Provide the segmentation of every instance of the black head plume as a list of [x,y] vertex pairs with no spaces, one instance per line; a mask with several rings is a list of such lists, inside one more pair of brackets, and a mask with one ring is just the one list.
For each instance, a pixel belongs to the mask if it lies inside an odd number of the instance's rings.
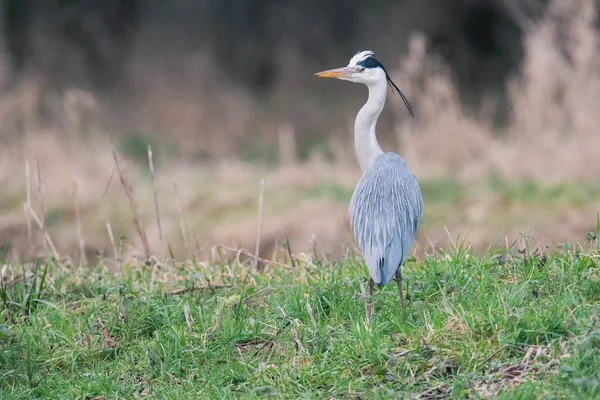
[[409,112],[412,117],[415,118],[414,112],[409,102],[405,96],[395,83],[391,79],[384,66],[378,61],[374,57],[369,56],[356,64],[361,66],[365,68],[381,68],[384,72],[386,76],[387,83],[388,83],[392,92],[396,91],[401,97]]

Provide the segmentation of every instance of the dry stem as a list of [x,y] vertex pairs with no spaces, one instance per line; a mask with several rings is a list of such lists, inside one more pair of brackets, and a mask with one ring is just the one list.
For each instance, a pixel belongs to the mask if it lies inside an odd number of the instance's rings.
[[109,238],[112,248],[113,248],[114,260],[118,265],[120,265],[119,254],[114,238],[113,231],[111,225],[109,221],[107,221],[106,225]]
[[190,249],[186,232],[183,219],[181,206],[180,201],[177,184],[178,183],[174,182],[174,188],[177,211],[179,216],[180,228],[182,236],[184,243],[186,254],[187,260],[191,259],[190,253]]
[[81,265],[87,265],[87,258],[85,252],[85,242],[83,236],[81,220],[80,211],[79,197],[78,192],[79,194],[78,185],[75,180],[73,188],[73,195],[75,211],[76,221],[76,227],[78,239],[80,254],[80,261]]
[[127,180],[117,155],[116,149],[111,144],[111,151],[121,182],[129,201],[130,208],[132,212],[133,221],[136,229],[141,239],[144,251],[145,260],[149,260],[151,255],[150,249],[145,231],[142,226],[138,211],[138,207],[133,194],[133,189]]
[[260,186],[260,190],[258,208],[257,228],[256,235],[255,259],[254,268],[255,271],[258,271],[259,265],[259,256],[261,236],[261,227],[263,207],[264,188],[265,180],[261,178]]
[[149,166],[151,174],[151,180],[154,198],[155,210],[159,235],[161,246],[163,253],[163,259],[164,257],[165,246],[164,243],[164,239],[161,222],[159,206],[157,190],[156,185],[156,179],[154,166],[153,161],[153,153],[150,144],[148,144],[148,154]]

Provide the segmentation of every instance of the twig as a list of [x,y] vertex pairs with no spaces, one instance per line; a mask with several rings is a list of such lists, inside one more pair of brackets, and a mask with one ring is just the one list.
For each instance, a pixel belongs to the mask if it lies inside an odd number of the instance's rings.
[[113,166],[113,168],[109,177],[109,179],[106,185],[101,197],[103,197],[108,192],[110,185],[112,182],[113,177],[116,169],[116,166]]
[[201,251],[201,247],[196,232],[193,232],[193,235],[196,249],[195,250],[196,255],[198,255]]
[[292,326],[292,332],[294,336],[296,351],[302,351],[304,348],[302,343],[300,340],[297,330],[295,326]]
[[[43,198],[41,190],[41,180],[39,168],[39,159],[36,158],[36,169],[35,174],[37,194],[38,194],[38,200],[40,205],[41,215],[39,216],[39,220],[38,225],[44,237],[49,239],[49,236],[45,228],[45,224],[44,207]],[[52,247],[52,252],[55,256],[58,262],[57,252],[53,244],[50,246],[51,241],[44,240],[44,248],[48,251],[48,246]],[[33,211],[33,209],[30,204],[30,210]]]
[[188,329],[188,330],[191,334],[192,330],[192,326],[190,314],[188,305],[186,304],[184,304],[184,309],[183,307],[184,313],[184,315]]
[[295,262],[293,257],[290,243],[289,238],[286,236],[283,242],[283,244],[287,251],[288,255],[289,256],[292,268],[296,268]]
[[444,387],[443,383],[438,385],[430,388],[424,391],[419,394],[419,398],[432,398],[441,397],[446,398],[447,392],[443,393],[443,396],[438,396],[433,394],[434,392],[439,391]]
[[521,347],[514,345],[510,344],[506,344],[501,347],[497,350],[493,352],[493,353],[480,363],[479,368],[488,362],[498,354],[503,351],[509,348],[511,348],[524,352],[524,351]]
[[415,350],[410,349],[409,350],[401,351],[403,352],[394,353],[393,356],[398,357],[402,357],[414,351]]
[[247,302],[249,300],[259,296],[260,295],[265,294],[271,292],[275,290],[276,289],[270,286],[268,286],[264,288],[245,297],[244,298],[243,300]]
[[117,263],[120,265],[119,255],[114,238],[113,231],[111,225],[109,221],[107,221],[106,226],[109,237],[113,250],[115,263]]
[[120,313],[119,311],[120,316],[124,323],[128,323],[129,320],[128,315],[122,303],[119,308]]
[[32,208],[26,204],[23,205],[27,211],[36,223],[40,229],[42,233],[45,240],[45,246],[47,245],[50,249],[54,257],[56,262],[60,264],[60,257],[55,246],[54,245],[48,233],[45,229],[41,220]]
[[30,179],[30,175],[29,160],[26,160],[25,168],[26,180],[26,202],[24,205],[24,212],[26,223],[28,235],[28,240],[30,247],[30,251],[33,255],[35,249],[32,238],[32,230],[31,217],[28,210],[31,208],[31,198]]
[[175,196],[177,211],[179,216],[180,228],[182,236],[184,243],[186,254],[187,259],[190,260],[191,258],[189,245],[185,228],[183,219],[181,206],[180,201],[177,184],[178,183],[174,182],[174,188]]
[[286,328],[291,325],[291,319],[287,319],[287,320],[284,325],[280,328],[278,330],[275,334],[272,335],[271,340],[275,339],[278,335],[279,336],[282,331]]
[[119,161],[115,147],[111,143],[111,150],[120,179],[129,201],[130,208],[132,212],[133,221],[137,231],[141,239],[143,247],[146,260],[149,260],[151,255],[149,246],[146,234],[142,226],[141,221],[139,217],[137,204],[133,195],[133,190],[130,184],[127,180],[121,165]]
[[25,168],[27,169],[25,170],[26,176],[26,202],[28,206],[31,206],[31,197],[30,178],[30,168],[29,161],[27,158]]
[[271,265],[276,266],[287,268],[290,268],[290,265],[266,259],[261,257],[257,257],[251,252],[247,250],[243,249],[236,249],[222,245],[216,247],[227,251],[231,251],[243,254],[249,257],[255,258],[255,257],[259,259],[260,262]]
[[312,323],[315,329],[315,332],[317,329],[317,325],[315,316],[312,308],[310,304],[307,299],[307,301],[306,304],[308,313]]
[[79,245],[80,255],[80,262],[82,266],[87,264],[87,260],[85,252],[85,242],[83,237],[81,219],[80,215],[80,211],[78,183],[75,180],[73,188],[73,194],[75,210],[76,222],[76,227]]
[[42,181],[41,177],[40,168],[39,158],[36,158],[36,171],[35,175],[36,183],[36,187],[40,209],[40,218],[43,225],[45,225],[45,213],[43,197],[42,192]]
[[164,243],[164,239],[161,222],[159,207],[158,196],[156,186],[156,179],[154,166],[153,159],[153,153],[150,144],[148,144],[148,154],[149,166],[151,174],[151,180],[154,198],[156,216],[160,242],[161,242],[161,248],[163,252],[163,259],[164,255],[165,248]]
[[192,288],[186,288],[178,289],[168,292],[167,293],[167,294],[172,295],[178,295],[183,294],[188,292],[197,291],[208,290],[226,288],[230,288],[234,286],[231,284],[209,284],[209,285],[190,287]]
[[260,190],[258,208],[257,228],[256,235],[255,259],[254,268],[255,271],[258,271],[259,265],[259,254],[261,238],[261,229],[262,215],[263,207],[264,187],[264,183],[265,183],[264,179],[261,179],[260,186]]
[[281,332],[289,326],[291,326],[291,320],[287,319],[284,325],[280,328],[268,339],[264,341],[264,342],[257,351],[257,353],[263,350],[268,346],[270,347],[274,345],[274,341],[281,333]]

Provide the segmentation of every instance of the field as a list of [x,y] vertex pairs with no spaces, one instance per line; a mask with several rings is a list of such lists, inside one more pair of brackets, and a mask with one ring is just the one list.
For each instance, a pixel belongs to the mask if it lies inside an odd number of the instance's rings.
[[416,109],[417,119],[410,122],[399,96],[390,96],[376,129],[383,149],[402,154],[419,182],[424,198],[424,217],[403,272],[408,315],[403,321],[395,283],[375,291],[373,320],[365,322],[367,272],[349,229],[348,203],[360,174],[352,141],[352,119],[365,98],[364,88],[338,82],[317,82],[311,73],[333,66],[304,65],[292,55],[280,55],[285,67],[269,97],[234,85],[204,54],[196,53],[167,66],[133,60],[129,72],[135,79],[122,87],[127,97],[73,87],[57,90],[34,72],[13,83],[0,55],[0,80],[7,88],[0,97],[0,399],[260,398],[466,398],[600,398],[600,182],[598,119],[600,112],[600,40],[594,1],[571,3],[552,0],[540,21],[523,20],[523,64],[506,81],[505,91],[481,94],[480,109],[466,109],[449,66],[428,51],[427,38],[417,32],[408,39],[408,52],[386,58],[386,68]]
[[523,240],[502,250],[477,257],[459,243],[445,252],[430,254],[422,261],[409,260],[403,270],[408,316],[403,320],[394,283],[374,292],[374,317],[368,325],[365,320],[366,267],[350,252],[340,260],[328,260],[311,253],[261,263],[259,271],[217,249],[210,263],[170,262],[164,265],[122,265],[118,275],[109,274],[101,258],[94,269],[64,270],[54,263],[26,266],[6,285],[6,269],[1,293],[3,322],[0,326],[0,397],[4,399],[47,398],[109,399],[130,398],[399,398],[407,396],[417,398],[596,398],[600,393],[600,307],[600,254],[593,239],[585,245],[555,249],[532,248]]

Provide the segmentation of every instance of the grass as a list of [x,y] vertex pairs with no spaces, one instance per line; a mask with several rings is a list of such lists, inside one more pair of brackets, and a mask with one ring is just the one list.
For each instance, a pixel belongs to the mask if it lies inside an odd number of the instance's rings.
[[184,262],[160,266],[126,265],[118,276],[106,274],[102,259],[96,268],[67,271],[52,263],[17,270],[8,283],[5,278],[0,294],[3,306],[0,330],[0,399],[50,398],[61,399],[184,398],[393,398],[412,395],[422,398],[496,397],[501,398],[596,398],[600,393],[600,252],[591,246],[576,246],[567,252],[529,248],[526,244],[522,250],[511,249],[476,257],[463,247],[408,262],[404,270],[408,320],[402,320],[395,284],[375,291],[373,320],[365,326],[365,266],[351,254],[339,260],[327,260],[300,253],[294,266],[267,265],[262,273],[252,274],[244,263],[220,255],[208,263]]

